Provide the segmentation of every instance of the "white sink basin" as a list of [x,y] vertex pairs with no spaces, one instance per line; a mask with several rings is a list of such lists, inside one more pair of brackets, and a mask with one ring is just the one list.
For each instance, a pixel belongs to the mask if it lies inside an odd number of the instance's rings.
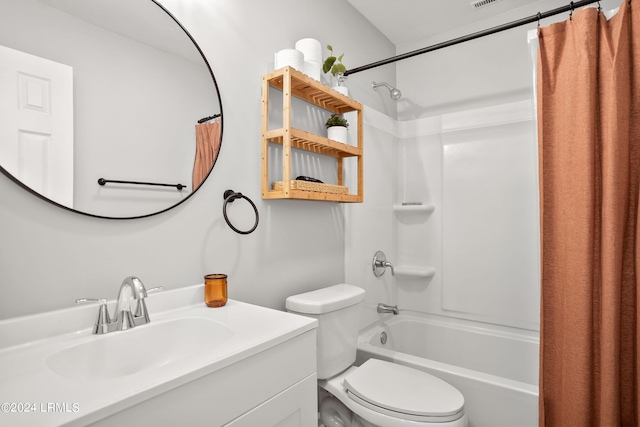
[[226,341],[233,335],[233,331],[225,325],[210,319],[199,317],[190,317],[152,323],[124,331],[113,332],[105,335],[96,336],[94,340],[63,349],[48,357],[46,361],[47,366],[60,376],[71,380],[98,381],[135,374],[145,370],[159,367],[209,349]]

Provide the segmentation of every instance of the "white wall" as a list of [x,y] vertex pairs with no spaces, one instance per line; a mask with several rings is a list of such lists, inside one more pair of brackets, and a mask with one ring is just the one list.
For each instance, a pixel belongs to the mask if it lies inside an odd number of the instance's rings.
[[[345,53],[344,62],[349,68],[394,55],[394,47],[347,3],[339,0],[306,3],[303,9],[296,0],[263,1],[259,0],[167,0],[162,2],[185,26],[198,42],[209,59],[220,88],[225,118],[221,154],[213,172],[193,198],[175,209],[153,217],[134,220],[106,220],[79,215],[53,206],[25,191],[5,176],[0,174],[0,319],[71,307],[77,297],[101,297],[114,299],[123,277],[137,274],[148,287],[163,285],[168,289],[201,283],[204,273],[221,272],[229,274],[229,293],[231,298],[282,309],[287,295],[341,282],[344,278],[345,217],[342,204],[296,201],[262,201],[260,197],[260,148],[261,76],[270,70],[274,51],[292,46],[300,38],[313,37]],[[223,192],[229,188],[243,192],[255,202],[261,214],[259,228],[251,235],[241,236],[229,229],[222,217]],[[386,108],[379,96],[370,89],[371,79],[395,81],[394,67],[386,67],[372,74],[349,77],[349,87],[353,97],[380,110]],[[238,206],[234,218],[240,226],[252,220],[247,210]]]

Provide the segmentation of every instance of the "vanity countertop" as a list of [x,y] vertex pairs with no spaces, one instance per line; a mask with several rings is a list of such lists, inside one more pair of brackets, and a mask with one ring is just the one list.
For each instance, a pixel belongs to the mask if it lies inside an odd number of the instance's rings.
[[[122,410],[268,349],[316,328],[317,320],[232,300],[220,308],[208,308],[203,301],[203,284],[149,295],[146,300],[152,323],[125,331],[114,332],[104,335],[92,335],[91,330],[97,311],[97,306],[81,307],[0,321],[0,425],[25,426],[85,425]],[[157,330],[177,320],[187,327],[190,321],[216,324],[226,331],[220,343],[213,342],[198,347],[198,351],[146,366],[144,359],[138,362],[143,365],[133,373],[113,376],[104,375],[91,378],[80,375],[61,375],[54,370],[53,360],[68,350],[102,342],[107,349],[110,343],[109,339],[153,327]],[[171,342],[163,342],[159,349],[171,350]],[[135,361],[138,356],[132,352],[124,357]],[[70,372],[81,372],[83,366],[78,366]]]

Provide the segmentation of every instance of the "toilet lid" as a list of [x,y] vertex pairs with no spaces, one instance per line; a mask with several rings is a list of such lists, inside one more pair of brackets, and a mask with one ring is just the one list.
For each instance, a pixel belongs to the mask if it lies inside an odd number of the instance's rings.
[[422,371],[393,363],[376,359],[369,359],[346,377],[343,383],[349,397],[372,410],[399,418],[418,421],[428,421],[443,422],[456,420],[463,415],[464,397],[457,389],[442,380]]

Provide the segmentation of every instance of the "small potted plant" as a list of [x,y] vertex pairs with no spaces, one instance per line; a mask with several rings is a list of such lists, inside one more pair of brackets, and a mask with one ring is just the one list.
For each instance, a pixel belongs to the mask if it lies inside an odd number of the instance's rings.
[[346,78],[345,74],[347,70],[345,65],[341,62],[344,56],[344,53],[337,57],[334,55],[332,46],[327,44],[327,48],[330,52],[330,56],[326,58],[323,64],[323,71],[325,74],[330,72],[337,82],[336,86],[332,88],[348,97],[348,89],[346,86]]
[[348,122],[344,116],[340,114],[332,114],[326,122],[327,134],[329,139],[347,144],[347,130],[349,125]]

